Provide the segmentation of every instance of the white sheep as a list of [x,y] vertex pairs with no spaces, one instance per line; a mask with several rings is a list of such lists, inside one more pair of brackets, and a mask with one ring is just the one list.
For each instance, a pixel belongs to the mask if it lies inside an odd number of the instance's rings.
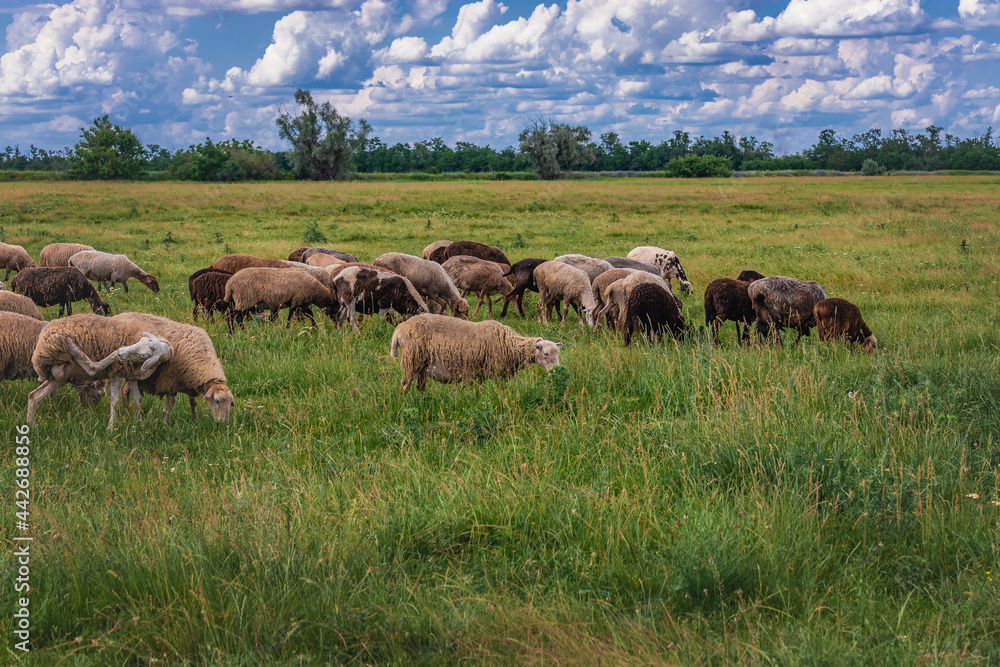
[[559,364],[559,350],[562,344],[535,337],[523,337],[510,327],[494,321],[470,322],[439,315],[425,314],[416,316],[397,326],[391,341],[390,356],[400,359],[403,391],[407,391],[415,381],[418,391],[425,391],[428,376],[441,383],[482,381],[487,378],[508,379],[535,362],[548,370]]
[[689,294],[693,293],[693,286],[688,280],[676,254],[672,251],[653,246],[641,246],[635,248],[627,254],[627,258],[655,266],[659,269],[661,277],[666,280],[669,288],[672,284],[672,279],[676,278],[680,283],[682,290]]
[[[288,327],[295,312],[302,312],[316,325],[310,307],[315,304],[332,319],[336,317],[337,298],[333,291],[310,272],[297,268],[248,267],[237,272],[226,283],[224,299],[227,305],[225,317],[228,330],[232,334],[234,322],[242,327],[246,313],[259,310],[270,310],[273,318],[283,308],[289,308]],[[315,269],[320,272],[329,280],[329,276],[324,269]]]
[[463,298],[447,273],[440,264],[404,253],[390,252],[373,259],[372,264],[380,269],[387,269],[408,279],[427,302],[428,306],[434,303],[441,307],[449,306],[453,315],[459,317],[468,317],[469,303]]
[[343,260],[324,253],[314,253],[307,259],[305,263],[311,266],[323,268],[331,265],[348,263]]
[[5,273],[4,280],[9,280],[11,271],[17,272],[24,268],[36,267],[36,264],[22,246],[16,245],[12,245],[0,242],[0,268],[5,268]]
[[69,265],[77,268],[90,280],[96,281],[100,290],[107,281],[109,292],[114,283],[119,283],[123,286],[124,292],[128,294],[127,280],[131,278],[138,280],[156,294],[160,289],[155,276],[144,271],[126,256],[122,254],[113,254],[92,250],[87,250],[73,254],[69,260]]
[[[605,305],[604,296],[607,289],[612,283],[627,277],[636,271],[636,269],[619,268],[615,268],[601,274],[592,283],[592,291],[595,301],[595,307],[594,330],[596,332],[600,324],[601,319],[595,315],[601,313]],[[610,311],[607,313],[609,320],[612,315]],[[659,277],[657,272],[656,276]]]
[[579,254],[567,254],[556,257],[553,261],[564,263],[579,269],[585,272],[592,283],[600,275],[605,272],[614,268],[611,264],[603,260]]
[[584,271],[558,261],[547,261],[537,266],[534,271],[534,277],[538,286],[540,297],[538,307],[539,322],[545,324],[550,320],[553,306],[566,300],[566,308],[560,319],[560,324],[565,324],[565,317],[571,305],[576,311],[582,324],[584,315],[586,316],[586,326],[593,326],[595,305],[591,283]]
[[84,251],[95,250],[94,248],[88,245],[75,243],[54,243],[44,246],[40,252],[38,265],[41,267],[68,267],[70,258],[78,252]]

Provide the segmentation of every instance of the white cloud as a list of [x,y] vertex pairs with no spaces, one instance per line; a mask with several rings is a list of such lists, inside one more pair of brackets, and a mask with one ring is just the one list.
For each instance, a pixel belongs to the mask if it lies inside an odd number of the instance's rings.
[[405,63],[419,61],[428,53],[428,46],[426,42],[422,37],[410,36],[406,36],[394,40],[388,49],[381,58],[383,62],[392,63]]
[[959,15],[963,21],[965,27],[995,27],[1000,26],[1000,0],[960,0],[958,6]]
[[979,88],[968,90],[961,96],[966,99],[991,99],[1000,97],[1000,88],[993,86],[989,86],[984,88]]
[[872,35],[883,35],[914,32],[928,22],[918,0],[791,0],[775,20],[774,29],[779,34],[794,36],[842,37]]

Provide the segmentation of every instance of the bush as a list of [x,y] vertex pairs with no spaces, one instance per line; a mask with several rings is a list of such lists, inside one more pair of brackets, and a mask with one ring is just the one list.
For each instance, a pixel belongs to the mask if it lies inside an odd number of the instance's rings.
[[884,175],[886,172],[886,168],[871,158],[863,160],[861,171],[862,175],[867,176],[875,176]]
[[144,174],[145,162],[145,152],[142,144],[132,131],[110,122],[108,114],[95,119],[91,128],[81,128],[81,141],[76,144],[71,159],[70,173],[72,177],[87,179],[116,180],[140,178]]
[[689,155],[684,157],[671,159],[665,168],[670,176],[686,178],[703,177],[730,177],[732,172],[728,158],[706,155]]

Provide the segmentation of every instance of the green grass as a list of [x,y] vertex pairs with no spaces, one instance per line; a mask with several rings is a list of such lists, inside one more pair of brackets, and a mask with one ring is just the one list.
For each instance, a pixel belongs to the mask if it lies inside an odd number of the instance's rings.
[[[648,243],[676,250],[697,292],[684,300],[687,319],[703,326],[702,293],[709,280],[748,269],[818,280],[829,294],[857,302],[880,342],[873,357],[807,338],[796,348],[738,347],[732,323],[714,348],[700,334],[694,342],[625,348],[614,334],[507,318],[518,331],[563,341],[562,367],[547,375],[535,366],[509,382],[470,387],[430,384],[427,393],[401,394],[398,363],[388,357],[391,326],[368,318],[359,336],[322,320],[317,328],[253,325],[229,338],[222,323],[203,324],[214,339],[237,401],[228,424],[213,423],[202,402],[196,422],[179,400],[171,427],[162,425],[163,402],[146,397],[142,422],[126,409],[116,431],[106,432],[107,403],[87,411],[68,390],[44,402],[32,432],[32,647],[24,664],[96,664],[563,663],[996,664],[1000,659],[1000,337],[996,329],[1000,238],[996,177],[893,177],[873,179],[603,180],[540,182],[182,184],[14,183],[0,191],[0,239],[37,253],[45,243],[67,239],[126,254],[160,279],[159,295],[138,286],[107,297],[115,311],[144,310],[191,322],[186,276],[229,251],[284,258],[310,228],[366,261],[388,250],[415,253],[437,238],[469,238],[503,247],[513,259],[578,252],[604,257]],[[1,479],[13,480],[15,425],[22,424],[30,381],[0,383]],[[12,500],[0,509],[6,572],[14,573]],[[11,638],[15,592],[4,586],[0,632]]]

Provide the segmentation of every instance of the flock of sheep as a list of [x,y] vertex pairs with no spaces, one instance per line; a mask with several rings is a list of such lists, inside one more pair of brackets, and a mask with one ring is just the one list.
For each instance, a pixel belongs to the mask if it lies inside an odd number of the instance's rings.
[[[392,336],[390,355],[401,360],[403,390],[414,384],[423,391],[428,377],[443,383],[509,377],[534,362],[548,370],[558,364],[560,343],[519,335],[510,327],[491,320],[470,323],[467,295],[478,296],[474,318],[485,302],[492,318],[494,295],[503,296],[502,318],[512,303],[523,319],[525,290],[539,293],[538,321],[548,323],[554,309],[563,324],[572,306],[580,321],[596,331],[603,320],[620,331],[626,346],[638,331],[655,343],[666,333],[678,339],[690,331],[671,285],[674,279],[687,295],[694,291],[675,253],[651,246],[636,247],[625,257],[595,258],[575,253],[549,260],[529,258],[512,263],[499,248],[474,241],[439,241],[426,246],[421,257],[391,251],[364,264],[351,254],[323,247],[297,248],[285,260],[238,254],[224,256],[188,278],[194,318],[222,313],[230,334],[250,316],[288,309],[288,323],[300,316],[314,321],[313,306],[341,325],[347,320],[357,332],[359,315],[404,317]],[[0,291],[0,379],[37,377],[41,385],[29,395],[28,419],[31,423],[43,399],[68,381],[76,386],[84,403],[91,403],[110,391],[112,427],[122,391],[130,394],[138,411],[141,392],[165,397],[167,422],[177,394],[188,394],[193,416],[196,396],[204,396],[215,419],[226,421],[233,399],[211,340],[202,328],[149,314],[128,312],[114,316],[90,281],[100,288],[134,279],[159,292],[157,280],[123,255],[108,254],[82,244],[56,243],[42,248],[37,266],[23,247],[0,243],[0,263],[15,292]],[[716,342],[722,322],[735,321],[740,342],[745,344],[754,323],[760,336],[780,341],[780,329],[795,328],[799,339],[816,326],[821,341],[841,339],[874,352],[877,342],[854,303],[827,297],[819,283],[744,271],[736,279],[718,278],[707,286],[704,297],[706,324]],[[58,305],[66,317],[42,323],[39,307]],[[86,299],[94,314],[72,315],[72,303]]]

